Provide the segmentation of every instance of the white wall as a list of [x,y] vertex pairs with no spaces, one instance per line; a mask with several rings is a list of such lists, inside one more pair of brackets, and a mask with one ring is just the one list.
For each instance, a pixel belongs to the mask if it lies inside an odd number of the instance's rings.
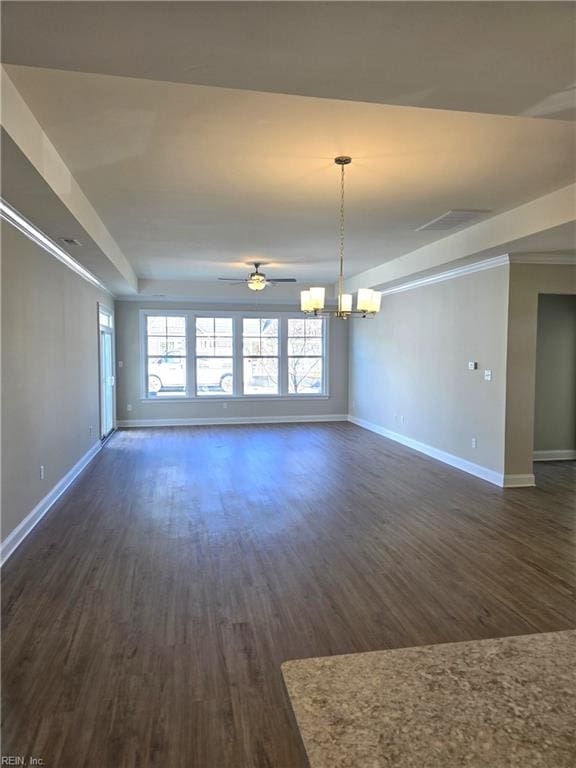
[[[221,401],[158,401],[141,399],[140,338],[139,318],[141,309],[208,309],[185,303],[171,303],[124,301],[117,301],[115,314],[116,326],[116,361],[122,361],[123,367],[117,369],[117,417],[120,423],[151,421],[209,419],[213,420],[224,419],[304,418],[336,416],[345,416],[348,411],[348,369],[347,365],[348,341],[346,321],[330,320],[329,337],[329,398],[299,398],[249,401],[244,399],[228,399],[226,409]],[[245,311],[246,307],[210,305],[210,311]],[[299,307],[261,307],[262,311],[278,312],[291,310],[298,314]],[[127,404],[132,404],[132,412],[127,411]]]
[[[2,223],[2,541],[19,524],[98,440],[99,428],[98,342],[97,301],[111,304],[110,296],[97,290],[8,224]],[[40,480],[40,464],[45,466],[45,479]]]
[[[504,473],[505,401],[508,287],[509,266],[505,265],[401,292],[383,296],[381,313],[373,320],[350,320],[350,415],[497,473]],[[468,371],[468,360],[479,362],[478,370]],[[484,369],[492,369],[492,382],[484,381]],[[477,448],[472,448],[472,437],[477,439]]]
[[508,333],[506,423],[506,474],[527,475],[533,471],[534,429],[538,311],[539,294],[576,295],[576,266],[550,263],[518,263],[511,265],[510,278]]
[[534,448],[536,457],[540,451],[572,453],[576,459],[576,296],[569,296],[543,294],[539,296],[536,362],[536,394]]

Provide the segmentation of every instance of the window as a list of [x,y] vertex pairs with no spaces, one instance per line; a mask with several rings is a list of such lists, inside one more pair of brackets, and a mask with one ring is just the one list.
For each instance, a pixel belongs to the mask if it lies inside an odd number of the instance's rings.
[[201,396],[232,394],[234,389],[233,342],[233,318],[196,317],[196,395]]
[[281,312],[272,317],[254,316],[250,313],[232,312],[219,315],[190,310],[143,310],[141,314],[141,382],[143,398],[149,401],[195,399],[279,397],[290,398],[327,397],[327,321],[322,318],[296,317]]
[[278,332],[279,322],[277,318],[243,318],[243,388],[244,394],[279,394],[279,343]]
[[113,315],[112,311],[105,306],[99,303],[99,326],[102,328],[106,328],[113,329]]
[[187,391],[186,317],[179,315],[147,315],[146,320],[146,378],[147,396],[155,398],[170,396],[185,396]]
[[288,393],[293,394],[320,394],[323,389],[323,371],[324,343],[323,320],[319,318],[311,318],[293,319],[289,318],[288,323]]

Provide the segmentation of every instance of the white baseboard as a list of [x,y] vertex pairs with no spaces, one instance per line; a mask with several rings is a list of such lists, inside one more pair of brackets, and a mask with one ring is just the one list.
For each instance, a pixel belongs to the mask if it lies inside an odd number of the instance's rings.
[[347,414],[328,414],[326,415],[284,416],[249,416],[213,418],[145,419],[121,420],[117,422],[118,427],[124,428],[137,427],[191,426],[211,426],[241,424],[263,424],[286,423],[317,422],[324,422],[347,421]]
[[507,488],[532,487],[535,486],[535,474],[505,474],[503,486]]
[[0,562],[2,566],[59,498],[101,449],[103,445],[99,442],[93,445],[82,457],[51,490],[7,537],[1,544]]
[[548,461],[571,460],[576,460],[576,449],[565,449],[561,450],[546,450],[534,451],[534,456],[533,454],[534,461]]
[[501,487],[505,487],[505,478],[503,474],[464,459],[385,428],[372,422],[349,415],[348,420],[355,424],[385,437],[442,462]]

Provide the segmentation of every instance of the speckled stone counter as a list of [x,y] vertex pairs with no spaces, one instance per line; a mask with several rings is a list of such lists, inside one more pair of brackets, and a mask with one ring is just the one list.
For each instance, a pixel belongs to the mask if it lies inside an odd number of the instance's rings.
[[283,674],[312,768],[576,768],[576,630],[551,633],[292,661],[283,664]]

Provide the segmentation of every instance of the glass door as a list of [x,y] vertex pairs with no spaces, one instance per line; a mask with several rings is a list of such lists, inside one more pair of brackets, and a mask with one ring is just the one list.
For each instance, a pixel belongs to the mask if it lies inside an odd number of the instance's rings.
[[114,428],[115,388],[114,365],[113,322],[112,313],[101,305],[99,309],[100,351],[100,437],[106,438]]

